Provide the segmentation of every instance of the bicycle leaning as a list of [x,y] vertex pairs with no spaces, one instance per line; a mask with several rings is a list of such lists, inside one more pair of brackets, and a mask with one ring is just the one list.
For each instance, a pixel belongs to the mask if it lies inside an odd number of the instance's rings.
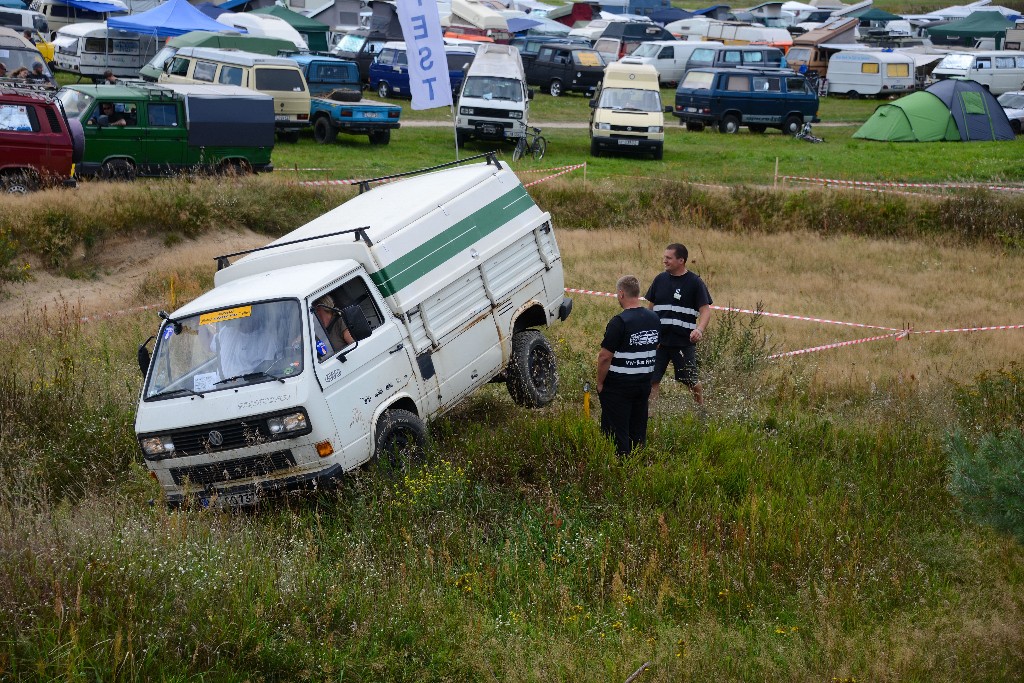
[[527,154],[531,154],[535,160],[542,160],[546,152],[546,140],[541,134],[541,129],[533,127],[528,127],[523,136],[518,139],[512,157],[513,161],[517,161]]

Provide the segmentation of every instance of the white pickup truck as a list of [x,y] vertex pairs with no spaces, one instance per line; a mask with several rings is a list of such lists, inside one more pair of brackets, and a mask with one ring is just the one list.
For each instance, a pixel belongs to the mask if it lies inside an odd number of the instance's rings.
[[273,491],[315,485],[379,456],[401,466],[402,451],[422,448],[426,421],[448,410],[486,382],[503,379],[516,403],[537,408],[552,401],[558,388],[555,355],[539,329],[568,317],[573,302],[564,296],[562,265],[549,215],[536,205],[512,171],[488,154],[487,161],[395,176],[265,247],[247,253],[233,264],[221,256],[213,289],[163,318],[152,357],[143,343],[138,360],[145,376],[135,426],[146,463],[173,506],[194,495],[202,505],[249,506]]

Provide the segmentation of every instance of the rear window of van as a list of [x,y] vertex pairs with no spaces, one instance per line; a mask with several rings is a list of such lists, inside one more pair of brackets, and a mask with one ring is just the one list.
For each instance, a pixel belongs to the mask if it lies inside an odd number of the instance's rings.
[[689,71],[686,75],[679,87],[681,88],[708,89],[711,87],[715,74],[710,72]]
[[276,68],[264,68],[256,68],[255,75],[255,89],[262,91],[291,92],[304,92],[305,88],[300,72],[296,69]]

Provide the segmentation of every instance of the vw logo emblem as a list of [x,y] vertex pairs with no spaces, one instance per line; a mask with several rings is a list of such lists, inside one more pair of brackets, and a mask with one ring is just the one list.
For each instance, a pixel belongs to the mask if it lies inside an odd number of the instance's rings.
[[209,444],[216,447],[223,445],[223,436],[220,432],[216,430],[209,431],[208,438]]
[[633,130],[631,126],[630,126],[626,128],[627,131],[631,131]]

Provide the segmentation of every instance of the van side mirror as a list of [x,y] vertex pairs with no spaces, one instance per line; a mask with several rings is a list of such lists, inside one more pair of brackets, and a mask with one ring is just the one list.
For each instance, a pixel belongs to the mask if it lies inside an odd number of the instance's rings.
[[595,109],[597,108],[597,101],[596,97],[589,101],[589,104],[590,108]]
[[137,348],[137,356],[138,364],[142,375],[145,377],[148,371],[151,359],[150,354],[147,348],[147,345],[156,338],[153,335]]
[[342,318],[355,341],[360,341],[369,337],[372,331],[366,319],[361,307],[357,304],[353,304],[342,309]]

